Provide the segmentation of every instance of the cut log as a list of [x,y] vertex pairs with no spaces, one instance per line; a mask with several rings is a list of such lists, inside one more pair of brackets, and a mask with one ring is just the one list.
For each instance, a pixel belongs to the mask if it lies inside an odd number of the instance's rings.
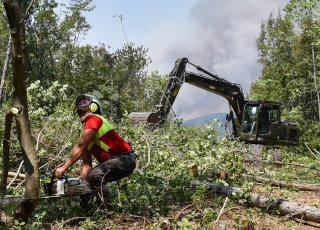
[[142,121],[142,123],[153,124],[157,124],[159,121],[159,113],[157,112],[133,112],[128,115],[132,120],[133,124],[136,125],[140,124]]
[[147,123],[147,121],[149,117],[152,112],[133,112],[129,114],[129,118],[131,118],[133,122],[133,124],[137,125],[141,122],[143,123]]
[[[278,211],[282,215],[290,215],[291,217],[300,219],[307,221],[311,221],[316,223],[320,223],[320,209],[314,206],[304,205],[289,201],[284,199],[264,196],[260,195],[256,193],[249,193],[249,197],[247,199],[247,204],[251,206],[258,207],[267,212]],[[240,195],[244,194],[243,190],[239,188],[234,187],[224,186],[198,181],[194,181],[193,184],[198,185],[207,186],[207,190],[213,190],[216,194],[221,195],[226,195],[231,196],[235,194]]]
[[273,185],[286,188],[296,188],[303,191],[320,191],[320,184],[310,184],[292,183],[284,181],[271,179],[262,177],[256,177],[258,176],[253,177],[248,175],[243,174],[244,177],[248,178],[252,178],[256,181],[264,183],[270,183]]
[[195,163],[193,163],[187,166],[189,172],[189,176],[192,177],[197,177],[198,175],[197,164]]
[[[10,178],[14,178],[16,175],[19,180],[20,179],[25,179],[26,178],[25,174],[23,174],[19,173],[18,176],[17,175],[17,173],[13,172],[8,172],[8,177]],[[1,171],[0,174],[1,175],[2,175]]]

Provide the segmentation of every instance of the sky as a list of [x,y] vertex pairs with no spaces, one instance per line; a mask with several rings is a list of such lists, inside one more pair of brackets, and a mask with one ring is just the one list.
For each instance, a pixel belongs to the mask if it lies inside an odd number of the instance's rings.
[[[158,70],[159,74],[165,75],[170,73],[177,58],[186,57],[193,63],[231,82],[240,84],[243,89],[245,96],[249,93],[251,83],[258,78],[261,72],[261,66],[257,63],[258,55],[255,42],[259,35],[261,24],[269,17],[270,13],[277,14],[290,0],[163,0],[159,1],[151,0],[94,0],[93,4],[97,7],[91,12],[86,14],[87,21],[92,27],[85,37],[83,43],[94,45],[102,43],[110,47],[111,52],[121,48],[127,41],[149,49],[148,54],[153,61],[148,68],[149,72]],[[222,97],[190,85],[186,83],[182,87],[173,106],[174,113],[185,120],[214,113],[227,113],[229,109],[228,102]],[[120,14],[123,18],[121,24]]]

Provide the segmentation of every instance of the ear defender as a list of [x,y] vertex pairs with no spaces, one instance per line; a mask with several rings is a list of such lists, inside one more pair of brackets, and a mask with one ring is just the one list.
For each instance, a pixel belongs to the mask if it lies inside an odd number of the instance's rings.
[[[76,110],[79,107],[87,107],[88,105],[89,111],[90,111],[95,114],[100,114],[101,116],[102,110],[100,103],[98,99],[90,95],[83,94],[77,97],[79,98],[76,99],[75,108]],[[84,103],[84,104],[81,102],[85,100],[89,102],[88,103]]]
[[98,108],[98,105],[94,102],[92,102],[89,106],[89,110],[93,113],[97,112]]

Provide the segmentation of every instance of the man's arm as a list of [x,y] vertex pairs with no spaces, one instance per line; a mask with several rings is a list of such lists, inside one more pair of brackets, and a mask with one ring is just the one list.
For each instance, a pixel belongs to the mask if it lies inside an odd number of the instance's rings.
[[55,171],[55,176],[58,178],[62,177],[62,173],[64,172],[79,159],[85,153],[86,153],[89,143],[93,140],[95,136],[97,131],[94,129],[86,129],[83,133],[78,143],[77,144],[73,149],[70,156],[67,159],[65,163],[62,167],[57,168]]
[[82,162],[83,162],[81,170],[81,174],[84,181],[86,181],[86,179],[89,173],[91,172],[92,168],[92,156],[89,152],[88,149],[82,156]]

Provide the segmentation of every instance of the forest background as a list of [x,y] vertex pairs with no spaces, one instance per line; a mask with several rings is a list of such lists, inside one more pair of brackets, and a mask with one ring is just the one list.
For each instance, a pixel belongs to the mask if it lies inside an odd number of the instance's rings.
[[[191,191],[186,191],[185,184],[181,183],[181,177],[186,180],[186,165],[197,161],[201,177],[205,178],[216,171],[228,171],[232,175],[228,183],[249,186],[250,182],[240,179],[244,169],[239,156],[234,153],[243,147],[242,143],[225,139],[218,141],[212,123],[202,127],[184,127],[179,120],[170,123],[163,129],[158,129],[151,133],[142,127],[132,127],[126,115],[134,111],[151,111],[158,102],[166,85],[167,76],[163,76],[156,72],[148,73],[147,68],[153,58],[148,56],[148,48],[130,43],[111,53],[103,43],[98,46],[81,45],[79,38],[91,28],[83,14],[93,10],[92,0],[69,1],[68,5],[59,4],[56,0],[34,1],[25,22],[26,32],[26,83],[28,90],[29,114],[35,147],[38,157],[42,182],[47,181],[51,173],[68,155],[81,134],[81,126],[74,111],[74,103],[76,96],[86,92],[100,99],[103,109],[103,115],[108,118],[125,138],[133,143],[137,152],[138,170],[132,177],[118,186],[122,192],[122,197],[117,199],[119,211],[148,216],[152,216],[153,209],[162,215],[169,213],[169,202],[187,202],[195,198]],[[285,148],[284,156],[291,159],[308,162],[308,148],[320,151],[320,94],[319,90],[320,50],[320,10],[319,1],[291,0],[285,8],[276,15],[271,14],[263,23],[257,45],[262,72],[258,80],[252,83],[249,98],[282,102],[284,119],[297,121],[301,127],[300,147],[294,148]],[[12,80],[12,66],[9,59],[8,69],[3,68],[0,90],[1,116],[0,136],[3,140],[5,112],[11,108],[14,92]],[[75,200],[52,204],[60,205],[58,211],[40,206],[42,216],[46,221],[60,220],[80,212],[76,207]],[[10,47],[8,23],[3,8],[0,4],[0,66],[6,66],[7,51]],[[15,170],[23,159],[17,138],[16,129],[12,129],[12,135],[10,167]],[[161,188],[157,187],[157,173],[174,176],[172,182]],[[23,187],[7,191],[12,194],[23,194]],[[25,12],[31,1],[22,1]],[[58,15],[55,10],[59,7],[63,9],[64,14]],[[166,200],[169,190],[171,195],[170,201]],[[77,165],[68,172],[77,175],[72,169],[76,169]],[[151,154],[151,160],[147,157],[147,153]],[[211,211],[209,217],[215,216]]]

